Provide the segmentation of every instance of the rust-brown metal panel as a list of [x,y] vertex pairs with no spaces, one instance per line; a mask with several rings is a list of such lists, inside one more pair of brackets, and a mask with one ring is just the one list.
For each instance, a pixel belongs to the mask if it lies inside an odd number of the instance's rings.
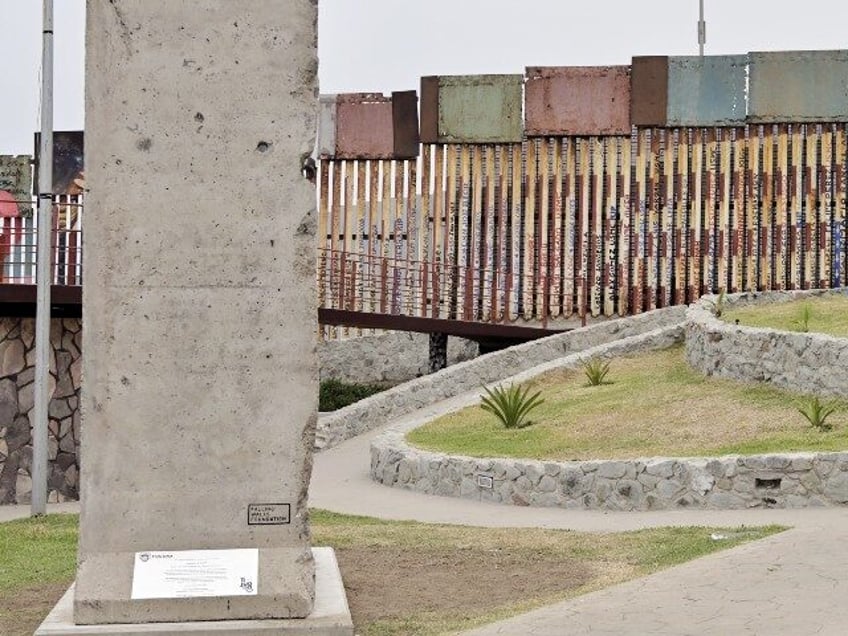
[[668,85],[668,56],[641,56],[632,58],[631,73],[631,121],[634,126],[661,127],[667,125]]
[[527,136],[594,135],[629,135],[631,130],[630,119],[630,68],[626,66],[607,66],[603,67],[527,67],[526,72],[525,95],[525,128]]
[[438,143],[439,139],[438,125],[439,97],[439,76],[428,76],[421,78],[421,87],[420,91],[421,99],[421,109],[420,134],[421,142],[430,144]]
[[393,151],[395,158],[414,158],[418,156],[420,147],[418,113],[418,99],[416,91],[392,92]]
[[371,159],[392,158],[394,151],[392,111],[391,98],[379,94],[362,93],[337,95],[336,112],[336,158],[345,159]]

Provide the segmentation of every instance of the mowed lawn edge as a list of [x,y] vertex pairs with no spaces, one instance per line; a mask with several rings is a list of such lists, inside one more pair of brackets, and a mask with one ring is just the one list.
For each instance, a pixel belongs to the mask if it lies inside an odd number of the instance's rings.
[[590,387],[581,368],[552,371],[527,383],[542,394],[544,403],[530,414],[533,425],[520,429],[504,429],[494,416],[475,405],[439,418],[407,433],[406,440],[415,447],[436,452],[475,457],[498,457],[558,461],[663,457],[687,457],[810,451],[839,451],[848,449],[848,399],[827,400],[838,408],[828,421],[834,427],[830,432],[816,429],[797,411],[810,401],[810,396],[760,384],[704,376],[687,365],[682,346],[612,360],[606,384]]

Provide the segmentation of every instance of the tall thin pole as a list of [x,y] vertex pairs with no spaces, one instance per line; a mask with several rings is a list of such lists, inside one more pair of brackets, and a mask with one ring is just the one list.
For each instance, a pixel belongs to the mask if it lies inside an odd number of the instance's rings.
[[702,58],[704,55],[704,47],[706,40],[706,24],[704,18],[704,0],[699,0],[699,13],[698,32],[699,54]]
[[37,268],[36,272],[37,294],[35,333],[36,351],[34,398],[34,418],[32,434],[33,449],[31,515],[41,515],[46,513],[48,453],[49,367],[50,339],[50,286],[51,280],[50,255],[53,197],[52,187],[53,175],[53,0],[44,0],[43,9],[42,107],[41,112],[41,130],[39,156],[37,236]]

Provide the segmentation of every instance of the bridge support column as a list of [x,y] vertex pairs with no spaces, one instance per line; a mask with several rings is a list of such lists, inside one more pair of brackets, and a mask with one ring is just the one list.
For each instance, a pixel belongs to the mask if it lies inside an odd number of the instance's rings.
[[447,367],[447,355],[448,335],[444,333],[429,333],[429,373],[433,373]]

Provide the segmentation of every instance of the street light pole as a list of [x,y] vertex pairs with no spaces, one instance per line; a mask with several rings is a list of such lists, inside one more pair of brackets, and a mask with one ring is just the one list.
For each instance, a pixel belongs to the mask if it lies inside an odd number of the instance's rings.
[[699,12],[698,31],[699,53],[700,58],[704,56],[704,47],[706,40],[706,24],[704,18],[704,0],[699,0]]
[[42,103],[41,108],[41,129],[39,153],[36,278],[37,288],[35,334],[36,351],[34,391],[34,420],[32,424],[32,437],[33,455],[31,473],[32,481],[31,512],[33,516],[46,514],[48,459],[49,376],[50,330],[50,255],[53,197],[53,31],[54,22],[53,0],[44,0],[43,7]]

